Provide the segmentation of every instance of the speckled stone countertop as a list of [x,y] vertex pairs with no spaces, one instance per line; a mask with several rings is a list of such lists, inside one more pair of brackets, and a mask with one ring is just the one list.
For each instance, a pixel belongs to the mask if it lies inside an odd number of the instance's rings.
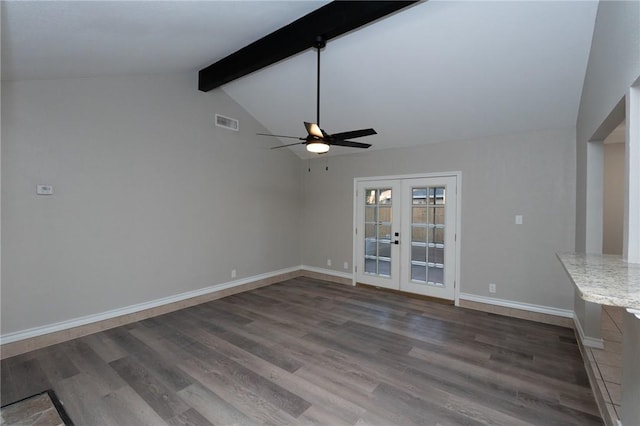
[[603,305],[608,305],[640,310],[640,264],[626,262],[621,256],[572,253],[558,253],[557,255],[584,300]]

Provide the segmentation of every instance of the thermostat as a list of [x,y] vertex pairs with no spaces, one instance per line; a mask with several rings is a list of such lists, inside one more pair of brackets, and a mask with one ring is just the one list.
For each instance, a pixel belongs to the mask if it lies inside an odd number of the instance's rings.
[[48,185],[38,184],[37,187],[37,192],[36,190],[37,195],[52,195],[53,193],[53,187],[52,185]]

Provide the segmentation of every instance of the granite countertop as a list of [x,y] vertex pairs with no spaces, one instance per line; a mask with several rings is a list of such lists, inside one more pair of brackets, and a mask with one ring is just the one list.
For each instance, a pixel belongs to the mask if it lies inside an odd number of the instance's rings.
[[619,306],[635,311],[640,311],[640,264],[626,262],[621,256],[572,253],[558,253],[557,255],[584,300],[603,305]]

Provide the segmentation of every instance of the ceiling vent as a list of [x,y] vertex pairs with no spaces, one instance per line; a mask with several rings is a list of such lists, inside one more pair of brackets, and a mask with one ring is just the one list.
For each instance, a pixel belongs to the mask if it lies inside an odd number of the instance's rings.
[[225,128],[230,130],[237,131],[239,130],[239,121],[235,119],[224,116],[217,114],[215,114],[215,122],[216,126]]

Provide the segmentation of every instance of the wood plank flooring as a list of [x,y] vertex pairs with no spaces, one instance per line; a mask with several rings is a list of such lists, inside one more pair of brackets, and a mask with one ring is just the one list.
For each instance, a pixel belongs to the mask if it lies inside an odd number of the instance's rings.
[[3,360],[1,364],[1,405],[53,388],[76,425],[281,425],[285,424],[352,425],[528,425],[581,425],[602,424],[572,329],[564,328],[479,312],[366,288],[356,288],[305,278],[297,278]]

